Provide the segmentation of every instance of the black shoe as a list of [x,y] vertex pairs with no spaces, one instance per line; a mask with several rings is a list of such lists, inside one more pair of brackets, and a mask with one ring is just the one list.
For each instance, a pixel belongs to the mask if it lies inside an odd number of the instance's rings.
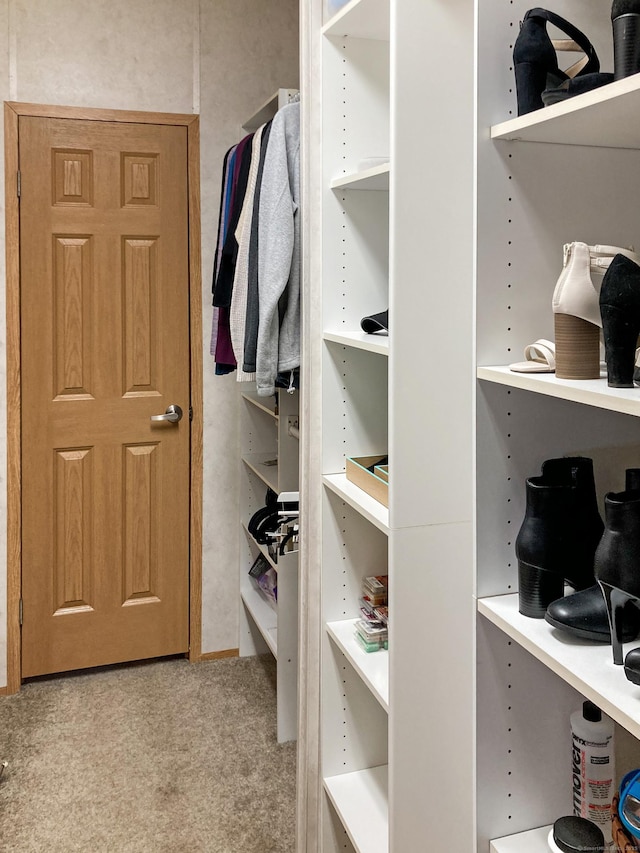
[[[566,80],[582,75],[596,73],[600,70],[599,61],[594,48],[586,36],[569,22],[552,12],[541,8],[533,8],[526,13],[518,36],[514,45],[513,56],[516,85],[518,115],[523,115],[543,107],[542,93],[545,89],[556,88]],[[583,58],[565,71],[559,69],[556,50],[575,50],[576,43],[585,54]],[[569,36],[567,40],[554,40],[553,44],[546,30],[547,21]]]
[[599,300],[602,320],[608,383],[609,387],[634,388],[634,381],[635,354],[640,326],[640,266],[622,254],[617,254],[613,259],[603,278]]
[[640,490],[610,493],[605,496],[605,529],[595,554],[594,562],[595,574],[604,594],[611,628],[614,663],[623,664],[622,644],[624,640],[623,623],[627,602],[640,600]]
[[631,75],[640,71],[640,0],[614,0],[611,12],[614,48],[614,79],[618,80]]
[[584,457],[564,457],[544,461],[541,476],[526,480],[527,503],[525,517],[517,536],[515,546],[519,575],[519,612],[533,618],[543,618],[548,606],[563,595],[565,580],[577,590],[586,589],[594,584],[593,557],[604,527],[597,508],[592,460]]
[[624,661],[624,670],[627,679],[636,685],[640,685],[640,648],[636,648],[628,652]]
[[[545,620],[554,627],[581,639],[610,644],[611,634],[606,605],[602,591],[597,583],[589,588],[561,598],[549,605],[545,615]],[[627,602],[622,614],[622,642],[630,642],[640,634],[640,611],[632,602]]]

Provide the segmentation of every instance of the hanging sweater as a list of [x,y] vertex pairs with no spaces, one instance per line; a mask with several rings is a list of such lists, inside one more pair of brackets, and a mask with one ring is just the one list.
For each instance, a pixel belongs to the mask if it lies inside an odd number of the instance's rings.
[[292,370],[300,365],[300,233],[299,210],[300,178],[300,103],[284,106],[273,119],[265,159],[260,196],[259,212],[258,261],[259,322],[256,361],[256,378],[258,394],[266,397],[275,393],[275,381],[278,373]]

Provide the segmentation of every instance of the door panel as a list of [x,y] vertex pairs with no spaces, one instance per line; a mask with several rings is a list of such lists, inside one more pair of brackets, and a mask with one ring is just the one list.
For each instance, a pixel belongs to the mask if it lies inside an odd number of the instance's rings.
[[149,420],[174,403],[189,411],[189,284],[186,127],[20,117],[19,136],[22,191],[20,200],[23,525],[23,580],[22,677],[188,651],[190,433],[188,416],[176,424]]

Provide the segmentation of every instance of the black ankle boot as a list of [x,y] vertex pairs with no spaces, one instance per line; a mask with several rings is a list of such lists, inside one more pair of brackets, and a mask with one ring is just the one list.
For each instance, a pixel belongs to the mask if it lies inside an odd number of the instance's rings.
[[[545,89],[559,87],[563,82],[575,77],[598,72],[600,66],[595,50],[586,36],[569,22],[554,13],[542,8],[533,8],[526,13],[514,46],[513,57],[516,85],[518,116],[543,108],[542,93]],[[568,36],[568,41],[556,40],[558,50],[569,49],[569,42],[575,51],[575,41],[586,56],[565,72],[559,69],[555,48],[546,30],[547,21],[555,26]]]
[[550,603],[563,596],[565,579],[578,591],[594,585],[593,556],[602,533],[603,525],[597,508],[592,461],[581,456],[546,460],[542,467],[542,476],[526,480],[527,500],[526,514],[516,540],[516,551],[519,573],[519,612],[533,618],[543,618]]
[[636,648],[628,652],[624,660],[624,670],[627,679],[636,685],[640,685],[640,648]]
[[[580,639],[611,644],[611,632],[605,600],[600,587],[597,583],[587,589],[562,597],[548,606],[544,619],[554,627]],[[630,642],[640,634],[640,610],[630,601],[623,607],[622,618],[622,642]]]
[[618,80],[631,75],[640,71],[640,0],[614,0],[611,13],[614,49],[614,79]]
[[624,640],[623,624],[625,607],[629,601],[635,602],[640,600],[640,491],[634,490],[617,493],[608,493],[605,498],[605,529],[595,554],[594,564],[596,577],[603,591],[610,624],[612,641],[614,663],[623,664],[622,644]]
[[612,387],[633,388],[635,353],[640,327],[640,266],[624,255],[618,254],[613,259],[603,278],[600,294],[600,308],[603,326],[608,385]]

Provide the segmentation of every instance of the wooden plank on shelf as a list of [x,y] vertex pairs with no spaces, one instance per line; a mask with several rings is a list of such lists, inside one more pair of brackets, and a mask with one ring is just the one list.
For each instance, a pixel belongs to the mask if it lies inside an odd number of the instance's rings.
[[323,36],[349,36],[353,37],[388,41],[390,36],[390,0],[350,0],[329,19],[322,29]]
[[347,480],[346,474],[331,474],[323,476],[323,484],[336,494],[386,535],[389,531],[389,510],[354,484]]
[[512,372],[508,366],[477,367],[478,379],[512,387],[612,411],[640,417],[640,388],[626,389],[608,388],[606,380],[606,373],[603,372],[600,379],[588,380],[567,380],[559,379],[553,374],[536,374]]
[[330,184],[331,189],[343,189],[367,191],[389,191],[390,163],[385,163],[362,171],[338,177],[332,180]]
[[272,397],[267,397],[263,398],[254,396],[247,392],[243,392],[241,396],[248,403],[254,406],[272,417],[277,421],[279,418],[275,411],[275,399]]
[[349,331],[339,332],[327,331],[322,334],[325,341],[367,351],[385,356],[389,356],[389,337],[371,334],[360,331]]
[[357,853],[389,853],[388,804],[388,767],[384,765],[363,770],[325,778],[324,787]]
[[490,853],[548,853],[548,849],[547,839],[552,826],[546,826],[491,841],[490,846]]
[[265,558],[277,572],[277,564],[272,558],[266,545],[258,542],[256,540],[249,530],[248,526],[243,520],[241,524],[248,538],[252,544]]
[[495,140],[506,140],[636,149],[640,148],[640,78],[636,74],[599,88],[526,115],[495,125],[491,128],[491,138]]
[[[636,738],[640,737],[640,688],[633,685],[626,679],[623,667],[613,665],[611,645],[580,640],[554,628],[544,620],[525,617],[518,612],[518,594],[512,594],[479,599],[477,611],[485,617],[531,654],[627,730]],[[625,652],[640,644],[636,641],[625,645]]]
[[388,651],[383,649],[370,653],[365,652],[354,636],[356,620],[346,620],[327,623],[326,628],[328,634],[331,639],[345,656],[385,711],[389,712],[389,658]]

